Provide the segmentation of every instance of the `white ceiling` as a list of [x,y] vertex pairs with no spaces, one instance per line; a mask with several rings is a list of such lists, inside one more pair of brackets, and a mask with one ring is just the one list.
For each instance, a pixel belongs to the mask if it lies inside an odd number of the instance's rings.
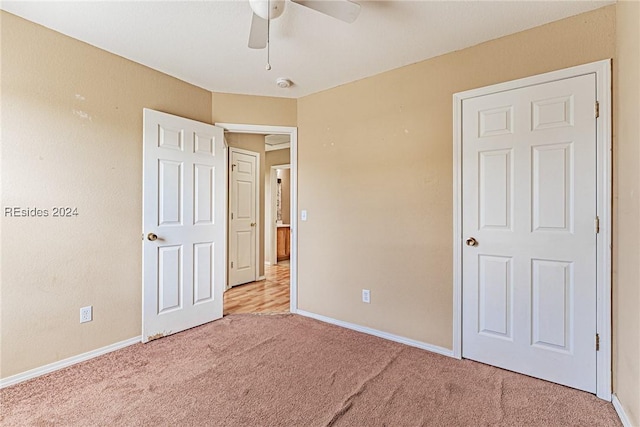
[[[2,9],[211,91],[297,98],[392,69],[604,6],[616,1],[573,0],[569,1],[358,1],[362,12],[354,24],[347,24],[288,1],[284,14],[271,24],[271,71],[265,71],[266,50],[251,50],[247,46],[252,11],[247,0],[151,1],[32,1],[5,1],[1,5]],[[274,82],[279,77],[289,78],[296,84],[288,89],[280,89]]]

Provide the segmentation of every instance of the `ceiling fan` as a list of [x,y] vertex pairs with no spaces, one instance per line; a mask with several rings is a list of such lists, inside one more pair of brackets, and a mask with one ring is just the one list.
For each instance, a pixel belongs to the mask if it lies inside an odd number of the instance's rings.
[[[269,39],[269,21],[278,18],[284,12],[286,0],[249,0],[253,13],[248,45],[251,49],[262,49],[266,47]],[[303,6],[348,23],[354,22],[358,16],[360,11],[360,5],[350,0],[289,0],[293,3]]]

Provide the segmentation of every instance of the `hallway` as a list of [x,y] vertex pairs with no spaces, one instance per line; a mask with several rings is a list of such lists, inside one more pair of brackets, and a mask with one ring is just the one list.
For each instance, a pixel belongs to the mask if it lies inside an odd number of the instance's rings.
[[289,312],[290,302],[290,276],[289,261],[285,261],[274,265],[265,265],[265,280],[245,284],[237,286],[225,292],[224,297],[224,315],[239,313],[278,313]]

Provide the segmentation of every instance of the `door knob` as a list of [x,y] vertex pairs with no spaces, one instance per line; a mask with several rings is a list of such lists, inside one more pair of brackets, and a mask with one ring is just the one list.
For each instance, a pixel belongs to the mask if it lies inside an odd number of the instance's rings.
[[155,241],[159,238],[158,237],[157,235],[153,233],[149,233],[147,236],[148,240],[151,241]]
[[475,238],[471,237],[467,239],[466,238],[466,242],[467,246],[471,246],[473,247],[478,245],[478,241]]
[[255,223],[251,223],[250,226],[253,227],[257,224]]

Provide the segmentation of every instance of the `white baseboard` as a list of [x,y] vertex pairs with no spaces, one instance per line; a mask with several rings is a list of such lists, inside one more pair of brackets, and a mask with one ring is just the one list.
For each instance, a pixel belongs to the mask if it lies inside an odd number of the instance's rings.
[[6,378],[0,379],[0,389],[59,370],[67,367],[105,354],[137,343],[141,342],[141,335],[133,338],[119,342],[97,349],[37,368],[32,369]]
[[266,280],[266,276],[264,275],[260,276],[255,280],[258,281]]
[[418,341],[378,330],[339,320],[302,310],[296,310],[296,314],[339,326],[385,339],[425,350],[450,357],[454,357],[453,350]]
[[612,397],[612,403],[620,419],[620,420],[624,427],[633,427],[621,403],[615,394],[613,394]]

